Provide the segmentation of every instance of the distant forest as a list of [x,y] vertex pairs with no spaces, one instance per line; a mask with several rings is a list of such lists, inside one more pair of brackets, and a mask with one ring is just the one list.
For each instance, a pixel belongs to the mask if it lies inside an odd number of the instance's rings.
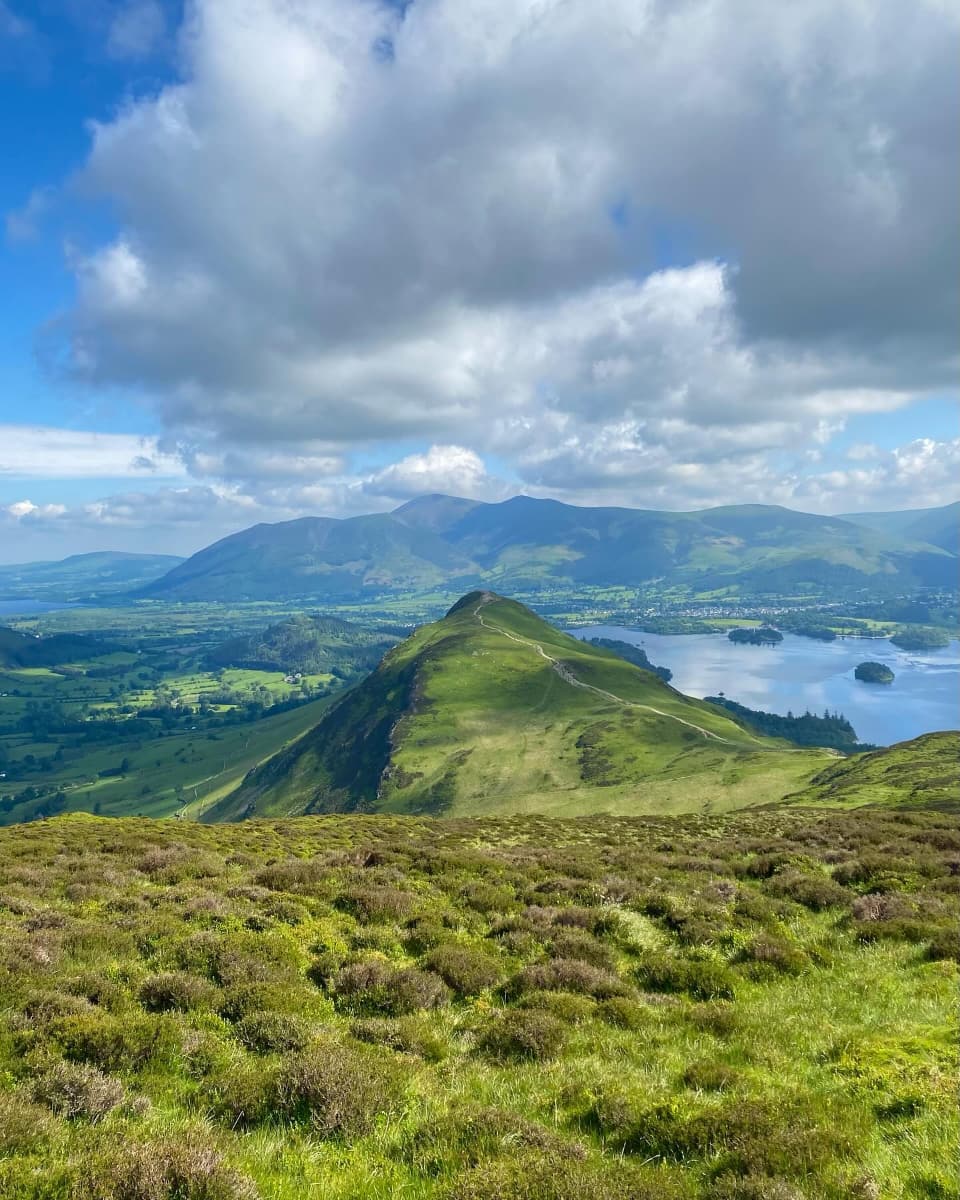
[[847,753],[877,748],[858,742],[856,733],[850,722],[839,712],[831,714],[828,710],[820,717],[808,711],[800,716],[794,716],[791,711],[785,716],[752,709],[721,696],[707,696],[706,701],[724,708],[752,728],[766,735],[787,739],[799,745],[833,748]]
[[672,678],[672,671],[668,668],[654,665],[650,661],[644,650],[636,645],[615,639],[603,638],[591,638],[590,644],[610,651],[639,667],[652,672],[665,682],[669,682]]

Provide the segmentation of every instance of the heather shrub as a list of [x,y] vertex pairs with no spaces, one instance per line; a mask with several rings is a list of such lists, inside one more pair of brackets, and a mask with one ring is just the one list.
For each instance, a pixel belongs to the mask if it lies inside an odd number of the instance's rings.
[[785,939],[772,934],[763,933],[749,942],[738,955],[738,961],[746,965],[752,975],[762,977],[764,973],[799,974],[809,962],[803,950]]
[[363,924],[394,922],[408,915],[413,907],[415,896],[409,892],[390,887],[366,887],[352,889],[340,895],[336,900],[337,907],[351,914]]
[[952,960],[960,963],[960,934],[955,927],[947,927],[932,932],[924,956],[930,961]]
[[48,1113],[45,1109],[33,1103],[22,1093],[2,1092],[0,1096],[0,1158],[16,1154],[30,1154],[39,1149],[46,1141],[50,1131],[50,1121]]
[[559,929],[551,938],[548,950],[551,957],[559,959],[568,959],[586,962],[591,965],[610,972],[616,972],[616,959],[611,950],[593,935],[576,929]]
[[491,1057],[501,1059],[516,1059],[547,1060],[555,1057],[561,1050],[565,1039],[566,1027],[563,1021],[548,1011],[533,1009],[507,1010],[502,1016],[493,1017],[481,1034],[478,1043],[480,1050]]
[[696,1028],[719,1038],[727,1038],[739,1030],[741,1022],[739,1013],[731,1004],[724,1002],[707,1002],[692,1005],[687,1012],[687,1017]]
[[422,1020],[415,1017],[392,1018],[367,1018],[351,1023],[351,1032],[357,1040],[370,1044],[384,1046],[397,1052],[413,1054],[429,1062],[441,1062],[447,1055],[449,1047],[441,1033]]
[[811,910],[819,912],[831,907],[846,906],[850,900],[850,895],[836,880],[824,874],[811,874],[789,871],[772,877],[766,886],[768,891],[773,895],[793,900]]
[[293,987],[267,982],[255,982],[246,984],[238,984],[223,990],[219,997],[218,1012],[226,1019],[234,1022],[242,1020],[245,1016],[266,1011],[293,1014],[301,1013],[316,1004],[316,993],[310,994],[300,987]]
[[290,1014],[271,1012],[256,1012],[243,1017],[236,1025],[234,1032],[239,1042],[248,1049],[260,1054],[283,1053],[304,1049],[309,1039],[309,1030],[302,1020]]
[[148,1063],[169,1063],[180,1048],[180,1032],[175,1022],[168,1017],[140,1016],[135,1020],[95,1010],[90,1014],[65,1017],[50,1024],[48,1035],[61,1049],[64,1057],[73,1061],[91,1063],[106,1071],[140,1069]]
[[209,1059],[205,1065],[207,1069],[202,1073],[202,1085],[194,1100],[201,1113],[214,1115],[231,1129],[246,1129],[263,1122],[277,1114],[276,1085],[278,1067],[266,1060],[220,1054]]
[[480,913],[504,912],[515,906],[516,900],[513,887],[503,884],[496,884],[477,880],[462,887],[460,894],[466,906]]
[[275,1102],[277,1114],[288,1119],[309,1124],[313,1131],[321,1136],[357,1137],[371,1129],[379,1117],[397,1109],[401,1103],[406,1077],[393,1060],[388,1060],[368,1046],[352,1047],[331,1042],[314,1048],[304,1054],[289,1056],[281,1064],[276,1083]]
[[189,1011],[216,1007],[217,990],[208,980],[183,972],[166,972],[146,978],[140,987],[138,997],[141,1003],[150,1012]]
[[487,1159],[502,1155],[510,1155],[525,1150],[575,1161],[585,1157],[584,1147],[578,1142],[567,1141],[548,1128],[505,1109],[489,1106],[466,1104],[422,1124],[405,1141],[402,1152],[405,1160],[421,1173],[435,1175],[457,1168],[472,1167]]
[[33,1082],[31,1092],[34,1100],[67,1119],[83,1119],[95,1124],[124,1101],[125,1092],[121,1081],[88,1065],[60,1061]]
[[679,1174],[635,1164],[576,1163],[561,1155],[530,1154],[522,1157],[504,1158],[482,1163],[461,1173],[443,1195],[445,1200],[678,1200],[693,1195]]
[[[780,1178],[753,1174],[745,1176],[728,1173],[723,1175],[713,1183],[709,1193],[710,1200],[805,1200],[804,1193],[787,1180]],[[850,1193],[850,1200],[854,1200],[856,1193]],[[861,1200],[871,1200],[865,1193]]]
[[649,1019],[649,1011],[643,1004],[629,997],[624,996],[609,998],[599,1003],[596,1008],[596,1015],[607,1024],[622,1029],[633,1031],[639,1030]]
[[414,918],[408,925],[403,934],[402,941],[405,948],[411,955],[420,955],[451,941],[453,935],[448,927],[437,921],[429,918]]
[[691,1113],[671,1102],[636,1107],[627,1115],[619,1113],[619,1126],[615,1131],[629,1153],[683,1162],[693,1158],[711,1157],[719,1169],[758,1174],[798,1176],[821,1170],[829,1160],[852,1156],[861,1148],[857,1131],[849,1128],[838,1109],[828,1114],[806,1108],[802,1102],[779,1100],[775,1102],[743,1099]]
[[598,999],[627,994],[632,990],[620,977],[611,972],[574,959],[555,959],[525,967],[511,982],[509,990],[511,994],[520,994],[530,991],[565,991],[579,993]]
[[523,995],[519,1002],[519,1007],[525,1009],[540,1009],[551,1013],[567,1025],[573,1026],[583,1024],[590,1020],[595,1015],[596,1003],[591,998],[571,993],[543,991],[534,991]]
[[447,1002],[449,994],[444,982],[436,975],[413,968],[395,968],[380,960],[369,960],[345,966],[334,976],[331,987],[336,1010],[355,1016],[398,1016],[424,1009],[436,1008]]
[[689,1065],[683,1073],[682,1082],[684,1086],[693,1090],[710,1092],[724,1090],[734,1085],[738,1078],[738,1073],[726,1064],[713,1060],[700,1060]]
[[179,1138],[153,1142],[126,1144],[116,1151],[102,1155],[92,1163],[83,1183],[85,1200],[257,1200],[259,1194],[254,1184],[229,1165],[219,1151],[193,1136],[184,1135]]
[[497,984],[501,978],[501,970],[498,963],[488,954],[474,947],[447,942],[438,946],[424,957],[423,966],[438,976],[455,992],[464,996],[473,996]]
[[732,973],[725,965],[717,961],[682,958],[659,952],[648,952],[636,971],[636,977],[641,986],[648,990],[670,993],[683,992],[699,1000],[732,999],[734,995],[734,981]]

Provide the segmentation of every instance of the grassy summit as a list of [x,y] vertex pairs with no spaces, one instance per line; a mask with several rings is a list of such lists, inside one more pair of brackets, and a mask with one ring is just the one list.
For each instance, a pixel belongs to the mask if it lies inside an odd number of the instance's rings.
[[462,598],[442,620],[423,627],[387,654],[377,671],[333,707],[312,732],[254,772],[237,792],[211,811],[210,819],[316,811],[368,810],[459,815],[530,811],[565,815],[601,811],[633,813],[726,809],[778,799],[830,761],[826,752],[801,750],[752,732],[712,705],[683,696],[655,676],[610,652],[560,632],[520,604],[488,592],[474,592]]

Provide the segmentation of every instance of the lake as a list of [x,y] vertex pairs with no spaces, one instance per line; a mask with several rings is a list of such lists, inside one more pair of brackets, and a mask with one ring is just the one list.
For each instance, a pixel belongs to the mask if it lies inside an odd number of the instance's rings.
[[75,604],[62,602],[48,602],[26,599],[21,600],[11,599],[4,600],[0,598],[0,619],[4,616],[28,616],[53,611],[57,611],[69,608],[79,607]]
[[[797,716],[808,709],[821,716],[824,710],[839,711],[852,723],[861,741],[885,745],[937,730],[960,728],[960,641],[941,650],[922,652],[902,651],[884,639],[840,639],[826,643],[785,633],[783,643],[770,647],[731,644],[726,633],[673,636],[651,634],[613,626],[594,626],[573,631],[579,638],[607,637],[642,646],[652,663],[673,670],[672,686],[698,699],[723,692],[727,698],[749,707],[785,715],[791,710]],[[853,679],[855,665],[866,660],[889,664],[897,679],[890,686],[865,684]]]

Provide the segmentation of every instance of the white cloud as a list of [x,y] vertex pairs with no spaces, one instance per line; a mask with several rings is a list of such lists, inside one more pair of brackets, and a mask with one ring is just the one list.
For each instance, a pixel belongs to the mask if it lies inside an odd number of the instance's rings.
[[177,458],[161,451],[155,438],[124,434],[105,433],[26,425],[0,424],[0,477],[51,479],[175,477],[184,474],[183,463]]
[[433,493],[441,493],[486,500],[503,499],[510,491],[504,482],[491,477],[482,458],[472,450],[456,445],[433,445],[424,453],[410,455],[378,471],[363,481],[362,489],[365,494],[392,498],[398,500]]
[[[68,326],[75,371],[94,384],[144,387],[170,432],[213,454],[305,438],[349,445],[412,438],[503,450],[495,432],[553,411],[582,427],[667,415],[708,428],[759,421],[786,430],[898,405],[953,376],[955,113],[949,102],[959,18],[938,0],[922,0],[909,11],[846,0],[751,6],[736,23],[714,0],[476,0],[415,3],[406,10],[352,0],[197,0],[182,35],[184,79],[98,125],[85,179],[117,205],[122,233],[77,263],[79,299]],[[683,269],[656,270],[663,243],[690,265]]]
[[849,455],[852,460],[870,464],[829,471],[800,480],[792,494],[795,507],[811,507],[818,511],[888,511],[900,508],[931,507],[954,502],[958,497],[958,481],[960,477],[960,438],[944,441],[921,438],[887,452],[872,445],[867,453]]
[[[156,508],[172,530],[214,494],[216,522],[380,507],[429,489],[496,498],[505,486],[564,499],[677,507],[746,499],[845,509],[883,483],[882,463],[922,503],[934,478],[855,451],[837,472],[830,444],[852,416],[889,413],[956,382],[958,119],[953,97],[960,15],[940,0],[920,0],[912,7],[841,0],[746,5],[736,21],[714,0],[419,0],[405,9],[371,0],[193,0],[178,36],[180,77],[95,124],[82,184],[112,202],[117,235],[68,258],[78,286],[75,307],[50,327],[74,379],[150,403],[163,434],[158,439],[0,428],[0,473],[41,478],[188,474],[193,483]],[[150,55],[167,33],[157,0],[113,5],[109,52],[129,59]],[[142,507],[128,497],[84,518],[91,527],[134,528]],[[12,235],[29,234],[50,196],[40,193],[7,221]]]

